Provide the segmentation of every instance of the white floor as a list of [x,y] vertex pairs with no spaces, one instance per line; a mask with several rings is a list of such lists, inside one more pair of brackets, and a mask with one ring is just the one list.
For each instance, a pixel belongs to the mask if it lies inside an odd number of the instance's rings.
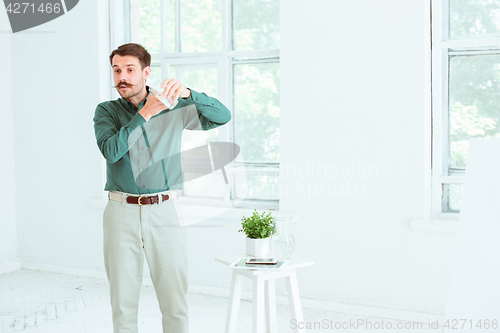
[[[22,269],[13,272],[0,275],[0,333],[8,333],[21,331],[42,333],[112,333],[111,310],[109,302],[109,289],[107,280],[74,276],[33,270]],[[317,329],[305,330],[309,332],[379,332],[383,331],[398,332],[441,332],[442,329],[428,329],[424,321],[422,329],[397,329],[397,324],[408,324],[397,320],[347,315],[336,312],[304,308],[304,322],[314,325],[315,321]],[[190,333],[218,332],[224,332],[227,298],[193,292],[188,292],[190,323]],[[141,292],[139,315],[139,333],[161,333],[161,319],[155,293],[153,287],[143,286]],[[241,302],[238,329],[238,333],[250,333],[252,314],[251,300]],[[278,332],[292,332],[288,306],[277,304]],[[350,322],[355,322],[359,319],[379,326],[383,320],[383,328],[367,329],[363,326],[347,328]],[[331,322],[329,327],[317,328],[325,320]],[[392,325],[391,329],[387,328],[388,323]],[[336,330],[335,323],[339,326]]]

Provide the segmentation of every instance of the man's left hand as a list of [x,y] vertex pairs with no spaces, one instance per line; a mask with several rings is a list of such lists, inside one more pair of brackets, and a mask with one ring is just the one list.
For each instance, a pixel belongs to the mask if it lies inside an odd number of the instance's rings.
[[191,93],[191,91],[184,86],[181,82],[176,79],[167,79],[162,83],[161,87],[164,88],[164,94],[167,98],[168,99],[172,98],[172,100],[176,101],[178,97],[181,97],[185,99],[190,97]]

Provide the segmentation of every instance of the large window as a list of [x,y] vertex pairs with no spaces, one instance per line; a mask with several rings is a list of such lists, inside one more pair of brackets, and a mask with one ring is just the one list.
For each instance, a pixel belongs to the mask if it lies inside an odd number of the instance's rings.
[[432,185],[432,207],[433,217],[460,213],[461,199],[469,145],[469,140],[474,139],[500,138],[500,0],[432,0],[432,84],[433,108]]
[[279,0],[130,0],[130,22],[131,40],[145,46],[152,55],[152,75],[158,79],[175,78],[181,81],[185,86],[217,98],[232,111],[231,122],[215,130],[204,132],[185,131],[183,135],[183,150],[200,146],[212,141],[226,141],[238,144],[241,148],[241,154],[227,169],[230,185],[228,189],[219,171],[184,184],[183,194],[188,197],[226,201],[243,197],[273,206],[278,203],[279,145]]

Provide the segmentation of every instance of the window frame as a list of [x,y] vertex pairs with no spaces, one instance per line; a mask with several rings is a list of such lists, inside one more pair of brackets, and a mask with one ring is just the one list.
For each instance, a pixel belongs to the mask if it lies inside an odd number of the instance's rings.
[[[180,74],[180,65],[184,70],[199,68],[205,66],[216,67],[218,72],[218,99],[231,110],[233,120],[235,107],[234,96],[234,78],[233,69],[235,65],[243,64],[280,62],[280,50],[257,50],[237,51],[233,50],[235,25],[234,24],[234,9],[235,0],[222,0],[222,50],[217,52],[188,52],[182,53],[181,24],[181,0],[175,0],[175,15],[176,19],[175,40],[175,53],[167,53],[166,36],[166,16],[168,8],[166,0],[159,0],[161,8],[160,18],[161,22],[161,42],[160,53],[151,53],[151,64],[155,66],[161,65],[163,78],[171,77],[170,66],[176,66],[176,76],[182,83],[182,78]],[[273,163],[252,162],[241,163],[233,162],[233,167],[225,168],[230,180],[230,192],[233,199],[235,194],[235,176],[241,172],[240,165],[248,175],[252,174],[271,175],[279,177],[279,162]],[[134,11],[140,8],[139,4],[140,0],[124,0],[123,11],[125,18],[125,33],[122,39],[134,42],[139,41],[139,33],[140,26],[133,16]],[[201,205],[206,205],[226,207],[231,204],[231,199],[226,192],[222,200],[212,198],[187,196],[182,193],[180,199],[182,203]],[[245,199],[235,207],[279,210],[279,199],[273,200]],[[225,141],[234,142],[235,122],[231,121],[229,126],[219,127],[219,141]],[[264,170],[263,166],[273,168]]]
[[472,38],[468,37],[460,39],[449,39],[450,0],[430,0],[431,10],[431,52],[432,62],[431,67],[432,117],[431,190],[430,214],[432,219],[458,219],[460,212],[443,212],[443,205],[447,205],[449,197],[446,192],[446,185],[455,184],[464,184],[465,170],[449,168],[449,150],[450,144],[449,121],[449,72],[451,57],[457,56],[496,54],[500,55],[500,37],[489,36]]

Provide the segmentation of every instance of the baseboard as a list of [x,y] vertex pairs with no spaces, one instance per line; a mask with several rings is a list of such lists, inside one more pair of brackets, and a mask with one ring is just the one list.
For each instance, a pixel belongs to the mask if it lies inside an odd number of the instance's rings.
[[28,260],[21,260],[21,268],[26,269],[37,270],[57,273],[77,276],[93,278],[100,279],[107,279],[105,271],[95,270],[84,268],[62,265],[46,263],[30,261]]
[[301,298],[303,307],[307,308],[320,309],[330,311],[339,312],[347,315],[372,317],[376,318],[397,320],[407,322],[416,322],[429,323],[429,320],[434,323],[438,318],[440,322],[444,322],[444,315],[433,313],[425,312],[403,309],[383,307],[370,305],[346,303],[342,302],[320,300],[305,298]]
[[[430,319],[434,323],[438,318],[440,322],[444,322],[444,315],[432,313],[414,311],[410,310],[393,308],[386,308],[368,305],[347,303],[314,299],[301,297],[301,303],[303,308],[322,310],[340,313],[350,316],[361,316],[397,320],[409,322],[417,322],[428,323]],[[189,292],[215,296],[215,297],[228,298],[230,289],[226,288],[200,285],[196,284],[189,284]],[[288,305],[289,301],[287,295],[276,295],[276,304]],[[247,301],[252,301],[252,292],[242,290],[241,299]]]
[[[320,300],[301,297],[302,307],[310,309],[324,310],[344,314],[348,316],[361,316],[406,321],[429,323],[429,320],[435,322],[438,318],[440,322],[444,322],[444,315],[393,308],[387,308],[361,304],[344,303],[327,300]],[[37,270],[106,280],[107,278],[104,270],[96,270],[52,264],[35,262],[17,259],[9,263],[0,265],[0,273],[5,272],[13,271],[20,268]],[[209,286],[197,284],[189,284],[188,292],[223,298],[229,298],[229,288]],[[283,295],[276,295],[276,304],[288,305],[288,297]],[[247,301],[252,301],[252,292],[242,290],[241,299]],[[144,275],[143,281],[143,285],[153,287],[152,282],[149,276]]]
[[[103,270],[96,270],[85,268],[54,264],[37,262],[25,260],[21,260],[20,268],[27,269],[43,271],[51,272],[82,277],[101,279],[107,280],[106,272]],[[152,281],[149,275],[143,275],[143,285],[149,286],[153,287]]]
[[17,258],[10,261],[2,263],[0,263],[0,274],[8,273],[21,269],[21,262],[20,258]]

